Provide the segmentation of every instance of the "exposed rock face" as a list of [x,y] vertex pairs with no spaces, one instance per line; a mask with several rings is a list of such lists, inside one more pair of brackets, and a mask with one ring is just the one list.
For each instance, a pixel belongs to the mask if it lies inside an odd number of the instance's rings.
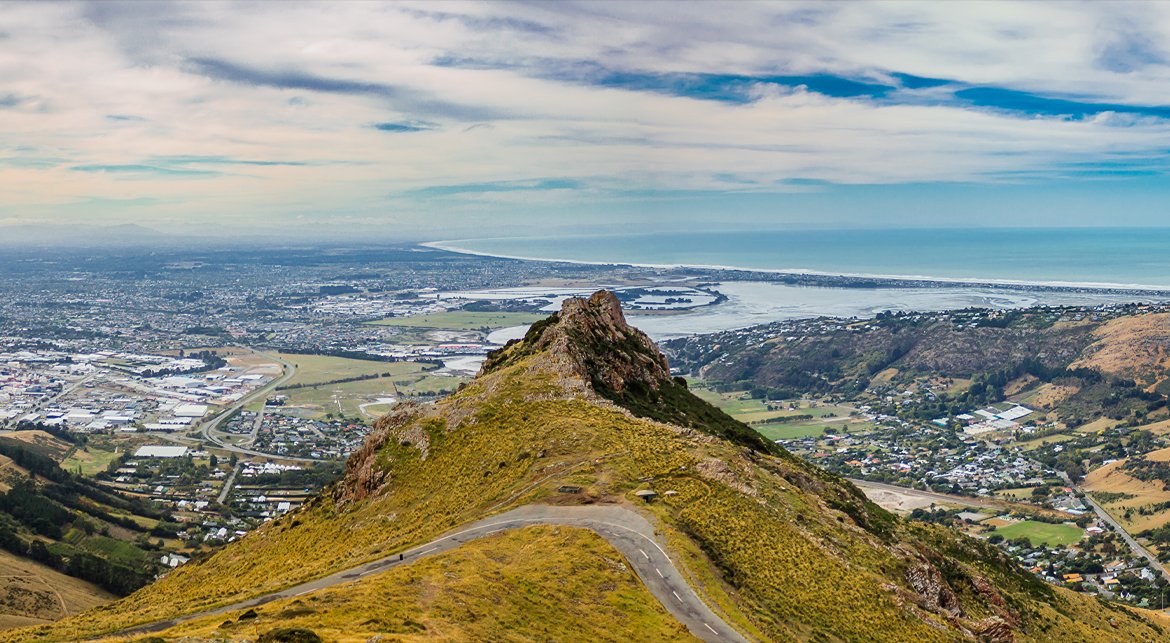
[[422,411],[420,406],[413,402],[403,402],[395,406],[392,411],[378,420],[360,448],[346,461],[345,483],[334,488],[335,498],[342,504],[352,503],[377,493],[388,477],[390,472],[377,464],[377,454],[390,439],[409,441],[425,455],[429,445],[429,438],[415,421]]
[[962,612],[960,601],[952,589],[947,583],[938,569],[924,560],[921,560],[907,571],[906,578],[909,585],[923,600],[924,606],[936,612],[945,612],[953,616],[960,616]]
[[480,373],[487,373],[512,363],[524,356],[537,352],[549,351],[549,361],[555,362],[590,382],[599,393],[624,394],[632,386],[656,391],[670,379],[668,360],[645,334],[627,324],[618,298],[611,292],[599,291],[587,299],[571,298],[565,301],[560,312],[545,322],[534,324],[519,350],[504,350],[489,356]]
[[976,633],[980,639],[989,643],[1012,643],[1016,640],[1012,626],[1008,623],[996,617],[990,617],[976,623],[975,629]]
[[684,380],[670,377],[668,360],[645,334],[627,324],[618,299],[612,292],[599,291],[587,299],[572,298],[565,301],[559,313],[532,326],[523,340],[489,356],[481,370],[481,376],[512,365],[534,354],[541,353],[543,358],[529,368],[560,377],[562,388],[584,387],[583,396],[600,396],[638,416],[686,428],[694,428],[760,452],[780,454],[780,449],[750,428],[702,401],[688,391]]

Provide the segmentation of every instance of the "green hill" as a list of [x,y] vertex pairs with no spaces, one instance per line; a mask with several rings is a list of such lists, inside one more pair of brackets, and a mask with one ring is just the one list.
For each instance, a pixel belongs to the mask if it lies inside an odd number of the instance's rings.
[[[990,546],[937,526],[904,522],[874,505],[852,484],[798,460],[689,393],[682,382],[670,378],[665,359],[643,334],[627,326],[614,296],[601,292],[587,300],[570,299],[559,314],[534,326],[526,338],[492,356],[480,377],[435,405],[402,405],[378,422],[364,446],[349,459],[344,477],[303,508],[127,597],[53,625],[10,632],[9,640],[58,640],[91,637],[232,604],[400,552],[482,517],[524,504],[610,504],[640,511],[656,526],[661,544],[702,599],[748,639],[843,641],[1058,640],[1065,641],[1155,641],[1170,638],[1166,622],[1151,612],[1128,609],[1044,585]],[[200,617],[153,634],[169,641],[185,636],[253,640],[280,628],[300,627],[339,641],[394,640],[676,640],[683,636],[617,549],[569,528],[543,527],[502,533],[496,546],[483,539],[421,561],[244,611]],[[531,603],[536,595],[566,597],[567,603]],[[597,622],[568,627],[596,609]],[[634,492],[656,491],[656,501],[645,503]]]

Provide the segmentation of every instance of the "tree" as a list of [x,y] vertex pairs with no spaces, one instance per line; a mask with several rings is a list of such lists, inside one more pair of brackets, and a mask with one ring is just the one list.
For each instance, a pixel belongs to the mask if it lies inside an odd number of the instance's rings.
[[210,467],[214,469],[218,466],[218,458],[215,454],[211,454],[209,458],[209,463]]

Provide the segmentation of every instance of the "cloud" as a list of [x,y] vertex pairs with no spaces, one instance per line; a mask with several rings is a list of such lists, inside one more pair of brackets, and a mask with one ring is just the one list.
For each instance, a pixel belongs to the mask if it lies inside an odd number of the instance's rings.
[[113,164],[109,165],[79,165],[69,168],[75,172],[143,175],[192,176],[205,177],[219,174],[213,171],[139,164]]
[[1045,96],[1023,91],[993,87],[974,87],[955,91],[955,97],[962,101],[967,101],[974,106],[1005,110],[1030,115],[1063,116],[1082,117],[1104,113],[1125,114],[1133,114],[1163,118],[1170,118],[1170,106],[1152,106],[1099,103],[1076,99]]
[[517,18],[513,16],[484,16],[464,14],[454,12],[428,11],[405,7],[402,12],[414,17],[433,20],[437,22],[450,21],[456,21],[470,29],[478,32],[489,31],[511,32],[515,34],[529,36],[533,35],[554,37],[560,34],[560,30],[539,22]]
[[583,187],[582,183],[576,180],[568,179],[544,179],[535,181],[480,183],[469,184],[437,185],[413,190],[412,194],[420,196],[444,196],[460,194],[479,194],[501,192],[562,190],[570,190]]
[[298,71],[266,71],[250,68],[214,58],[197,58],[188,59],[193,72],[216,79],[247,85],[274,87],[280,89],[299,89],[320,92],[363,95],[391,98],[398,94],[398,90],[390,85],[342,79],[328,78]]
[[389,122],[383,122],[372,124],[373,128],[380,131],[394,133],[405,133],[427,131],[435,129],[432,125],[421,123]]
[[[1170,8],[1155,4],[975,3],[743,3],[733,11],[705,3],[562,3],[116,3],[15,3],[6,6],[0,58],[0,183],[5,184],[5,206],[23,211],[77,217],[76,203],[90,203],[96,216],[127,216],[111,204],[126,198],[150,199],[132,215],[165,225],[188,221],[249,221],[277,227],[297,216],[316,221],[339,216],[477,228],[485,216],[573,224],[623,211],[614,205],[667,198],[674,204],[741,195],[773,195],[775,216],[788,216],[791,195],[826,195],[860,185],[1055,185],[1061,181],[1169,176],[1170,107],[1164,97],[1170,71],[1161,43],[1170,35]],[[711,206],[711,216],[737,216],[734,210]]]
[[304,90],[312,92],[362,96],[383,99],[406,111],[423,114],[440,115],[459,120],[488,120],[509,117],[502,112],[480,106],[460,104],[435,98],[426,92],[398,87],[391,84],[330,77],[297,70],[268,71],[237,64],[220,59],[195,57],[187,60],[189,69],[194,73],[218,80],[244,85],[275,88],[282,90]]
[[153,162],[169,165],[230,165],[253,166],[304,166],[308,163],[301,161],[283,161],[269,160],[237,159],[220,156],[167,156],[152,158]]

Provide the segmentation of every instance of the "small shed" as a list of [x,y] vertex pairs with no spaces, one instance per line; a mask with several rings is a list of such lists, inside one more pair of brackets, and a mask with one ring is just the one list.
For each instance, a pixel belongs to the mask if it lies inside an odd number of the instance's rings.
[[651,502],[656,498],[658,494],[651,490],[639,490],[634,493],[634,495],[643,500],[647,502]]

